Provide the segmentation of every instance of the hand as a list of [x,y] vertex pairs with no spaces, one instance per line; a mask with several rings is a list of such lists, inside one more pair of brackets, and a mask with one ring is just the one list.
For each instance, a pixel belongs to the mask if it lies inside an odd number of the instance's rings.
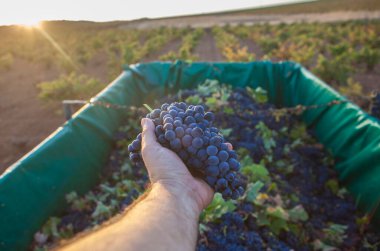
[[149,175],[149,177],[153,187],[157,184],[161,185],[171,193],[175,197],[179,200],[190,200],[190,202],[194,204],[198,214],[210,203],[213,197],[213,191],[207,183],[200,179],[193,177],[183,162],[176,153],[162,146],[157,142],[154,130],[155,126],[151,120],[143,117],[141,124],[143,128],[142,137],[142,156]]

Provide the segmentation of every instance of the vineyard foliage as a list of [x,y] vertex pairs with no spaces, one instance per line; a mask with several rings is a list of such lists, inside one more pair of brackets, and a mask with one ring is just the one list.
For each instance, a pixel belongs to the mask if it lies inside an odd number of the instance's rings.
[[[88,22],[78,22],[54,21],[43,23],[40,28],[29,29],[17,26],[8,26],[0,27],[0,71],[17,70],[17,63],[21,60],[46,67],[46,71],[57,70],[63,75],[56,80],[40,84],[40,98],[59,101],[69,98],[89,98],[117,76],[122,70],[122,65],[145,62],[150,56],[150,60],[163,60],[208,61],[207,55],[200,55],[196,52],[198,47],[216,48],[225,60],[230,62],[260,60],[282,61],[291,60],[300,63],[329,84],[352,95],[362,95],[362,89],[356,86],[363,84],[354,77],[359,74],[371,74],[379,77],[380,49],[380,21],[354,21],[335,23],[300,23],[271,25],[267,24],[253,25],[243,25],[206,28],[174,28],[164,27],[153,29],[138,29],[126,28],[117,23],[99,24]],[[97,74],[91,73],[92,61],[100,56],[100,67],[106,69],[101,82]],[[83,80],[83,88],[73,87],[72,78]],[[206,35],[212,35],[214,44],[206,44],[202,38]],[[94,89],[87,84],[93,80],[100,83]],[[353,91],[348,91],[354,82],[356,87]],[[152,59],[152,54],[158,56]],[[92,90],[85,91],[87,87]]]

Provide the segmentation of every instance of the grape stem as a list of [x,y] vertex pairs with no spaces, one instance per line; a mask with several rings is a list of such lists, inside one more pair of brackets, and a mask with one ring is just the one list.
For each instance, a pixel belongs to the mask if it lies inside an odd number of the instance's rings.
[[143,104],[145,108],[146,108],[150,111],[148,112],[151,112],[154,110],[147,104]]

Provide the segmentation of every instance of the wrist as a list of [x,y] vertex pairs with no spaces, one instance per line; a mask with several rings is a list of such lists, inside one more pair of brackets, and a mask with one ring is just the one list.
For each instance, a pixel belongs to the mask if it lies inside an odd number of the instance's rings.
[[157,181],[152,184],[151,190],[148,196],[151,199],[159,200],[161,202],[167,202],[173,206],[177,212],[179,212],[188,218],[198,221],[199,216],[203,208],[202,203],[196,190],[196,186],[190,182],[187,186],[175,181],[165,181]]

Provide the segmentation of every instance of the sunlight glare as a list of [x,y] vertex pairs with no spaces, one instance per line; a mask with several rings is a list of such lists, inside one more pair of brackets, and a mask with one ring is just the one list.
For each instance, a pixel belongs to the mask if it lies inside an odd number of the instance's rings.
[[31,18],[25,18],[25,19],[20,21],[19,24],[21,26],[27,28],[39,28],[41,24],[41,20],[40,19],[29,17]]

